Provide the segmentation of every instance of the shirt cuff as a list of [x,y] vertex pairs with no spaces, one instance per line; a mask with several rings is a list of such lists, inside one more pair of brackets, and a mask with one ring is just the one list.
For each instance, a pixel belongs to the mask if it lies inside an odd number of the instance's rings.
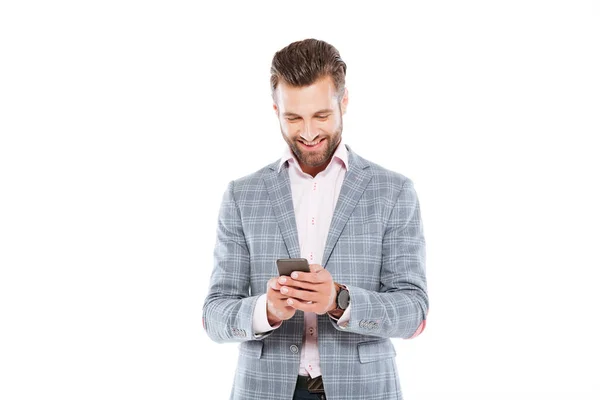
[[281,325],[283,321],[281,321],[275,326],[271,326],[268,321],[267,314],[266,301],[267,295],[262,293],[257,299],[253,314],[253,328],[254,334],[258,335],[275,329]]
[[350,303],[342,315],[337,322],[338,326],[345,326],[347,325],[350,318],[350,312],[351,306]]
[[[336,321],[338,326],[345,327],[346,327],[350,318],[350,313],[351,305],[350,303],[346,309],[345,309],[343,314],[341,315],[339,319],[334,316],[330,314],[329,315],[330,317]],[[344,285],[340,284],[343,288],[349,291],[349,289]]]

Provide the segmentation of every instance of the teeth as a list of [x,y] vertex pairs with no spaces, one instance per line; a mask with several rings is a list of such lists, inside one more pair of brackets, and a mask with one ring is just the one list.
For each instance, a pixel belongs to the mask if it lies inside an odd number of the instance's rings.
[[319,143],[320,143],[321,140],[317,141],[309,142],[301,141],[305,144],[309,146],[313,146]]

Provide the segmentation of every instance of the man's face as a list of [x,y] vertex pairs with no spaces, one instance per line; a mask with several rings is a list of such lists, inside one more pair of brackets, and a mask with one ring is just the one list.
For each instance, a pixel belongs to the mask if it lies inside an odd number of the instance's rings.
[[284,139],[298,160],[303,171],[314,176],[319,172],[324,170],[340,142],[343,127],[342,116],[346,110],[348,99],[346,88],[342,101],[338,101],[332,79],[328,76],[311,85],[303,87],[291,87],[284,82],[280,82],[275,92],[276,102],[273,106],[279,120],[282,134]]

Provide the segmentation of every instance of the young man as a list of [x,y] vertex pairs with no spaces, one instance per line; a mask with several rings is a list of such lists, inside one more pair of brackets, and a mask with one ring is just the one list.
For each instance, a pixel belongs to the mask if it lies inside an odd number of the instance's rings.
[[[215,259],[208,295],[203,307],[203,325],[210,338],[217,342],[240,342],[239,359],[230,399],[250,400],[315,399],[343,400],[360,399],[402,399],[402,394],[395,360],[396,352],[390,337],[411,338],[419,335],[425,326],[428,304],[425,270],[425,244],[418,198],[411,180],[361,157],[342,141],[342,121],[348,102],[348,92],[345,86],[346,65],[335,48],[322,40],[309,39],[293,43],[275,53],[271,68],[271,83],[274,109],[280,123],[282,135],[287,145],[282,158],[249,175],[230,182],[224,194],[218,220]],[[283,258],[307,258],[311,272],[297,272],[279,278],[275,260]]]

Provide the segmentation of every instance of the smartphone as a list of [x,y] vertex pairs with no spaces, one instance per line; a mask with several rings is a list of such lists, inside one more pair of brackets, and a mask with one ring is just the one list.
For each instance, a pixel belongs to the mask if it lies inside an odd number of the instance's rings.
[[278,258],[276,262],[280,277],[283,275],[290,276],[293,271],[310,272],[309,264],[306,258],[291,258],[289,259],[279,259]]

